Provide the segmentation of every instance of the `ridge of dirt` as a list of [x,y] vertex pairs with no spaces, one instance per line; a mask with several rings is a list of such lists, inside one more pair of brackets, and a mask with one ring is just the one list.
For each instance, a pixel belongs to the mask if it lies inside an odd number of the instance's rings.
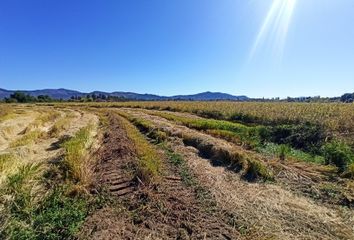
[[101,160],[97,167],[97,180],[98,188],[103,185],[109,188],[113,185],[109,181],[112,171],[114,177],[130,179],[133,189],[129,194],[116,194],[112,203],[93,213],[86,221],[79,236],[82,239],[240,239],[240,234],[234,229],[225,223],[221,216],[218,212],[212,213],[206,212],[196,198],[194,191],[186,186],[181,182],[180,177],[175,175],[176,169],[165,163],[163,179],[156,185],[147,186],[141,183],[137,184],[137,180],[132,179],[131,170],[134,166],[136,159],[136,155],[132,141],[128,138],[126,133],[120,125],[119,119],[113,114],[109,114],[109,128],[106,134],[104,134],[104,139],[98,155]]
[[222,140],[217,139],[186,127],[175,124],[163,118],[146,114],[146,113],[124,109],[128,113],[140,118],[151,121],[157,129],[161,129],[169,133],[174,137],[170,138],[168,142],[172,142],[171,147],[174,151],[184,156],[193,172],[204,186],[211,191],[219,205],[223,209],[235,215],[237,219],[245,223],[246,230],[252,232],[257,231],[278,239],[354,239],[354,225],[353,210],[320,204],[305,196],[299,195],[276,184],[251,183],[241,180],[238,175],[230,171],[224,166],[215,166],[208,160],[200,157],[197,150],[191,147],[186,147],[180,137],[185,132],[204,137],[209,141],[220,144],[232,148],[232,145]]

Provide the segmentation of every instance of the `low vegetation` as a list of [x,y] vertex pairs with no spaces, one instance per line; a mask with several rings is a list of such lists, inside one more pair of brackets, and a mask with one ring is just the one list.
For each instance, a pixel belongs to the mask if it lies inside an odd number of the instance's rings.
[[34,121],[29,123],[26,128],[23,132],[25,134],[29,132],[39,130],[37,129],[42,128],[47,125],[53,122],[58,118],[60,117],[60,113],[56,111],[44,111],[37,116]]
[[155,148],[151,145],[139,131],[139,130],[134,127],[129,121],[124,118],[121,118],[121,122],[127,133],[129,138],[134,142],[137,154],[139,159],[137,169],[137,176],[143,180],[143,181],[150,182],[156,181],[160,175],[162,170],[161,167],[161,160],[159,155]]
[[13,112],[13,108],[12,110],[11,106],[4,105],[0,105],[0,122],[1,122],[7,119],[9,115]]
[[331,142],[326,144],[323,148],[323,151],[326,165],[327,164],[331,164],[336,166],[341,173],[345,172],[347,171],[349,175],[353,175],[352,168],[354,161],[354,154],[351,149],[345,144],[341,142]]
[[[64,159],[60,161],[50,161],[44,160],[37,163],[30,162],[17,156],[16,152],[0,154],[0,239],[73,239],[90,211],[98,207],[100,200],[88,193],[88,186],[92,179],[92,158],[88,157],[96,128],[92,123],[82,128],[72,137],[63,141],[61,146],[64,151]],[[38,138],[47,136],[47,132],[36,129],[25,133],[17,140],[11,143],[10,148],[35,143]],[[49,121],[53,121],[58,117],[57,113],[41,115],[37,120],[45,124]],[[33,146],[27,146],[30,150]]]
[[93,171],[93,166],[94,162],[89,156],[90,148],[93,142],[94,130],[95,126],[91,124],[81,129],[71,138],[65,141],[62,145],[64,152],[64,164],[70,178],[80,186],[85,187],[89,186],[91,184]]
[[59,137],[62,132],[66,130],[67,130],[70,125],[70,120],[71,122],[74,117],[74,115],[68,113],[63,117],[59,119],[59,120],[55,122],[48,132],[48,135],[51,137]]
[[309,124],[313,126],[319,126],[324,129],[324,133],[328,137],[345,140],[349,145],[354,146],[353,134],[354,130],[354,104],[332,103],[291,103],[277,102],[273,103],[251,102],[218,102],[174,101],[154,101],[152,102],[131,102],[109,103],[92,103],[92,106],[101,107],[122,107],[141,108],[157,110],[186,112],[193,113],[202,117],[239,122],[249,124],[274,125],[290,125]]
[[57,181],[49,189],[45,187],[44,182],[43,173],[41,165],[35,164],[28,164],[19,168],[18,172],[8,177],[6,183],[1,187],[0,192],[1,196],[0,205],[3,205],[0,209],[0,239],[21,239],[25,240],[46,239],[72,239],[76,233],[91,209],[95,208],[95,200],[89,198],[81,195],[73,196],[68,196],[68,189],[70,189],[70,183],[59,185]]
[[7,176],[15,172],[19,164],[18,159],[16,155],[12,153],[4,153],[0,154],[0,187],[5,180]]
[[203,156],[211,159],[214,161],[219,161],[224,164],[229,165],[229,168],[239,171],[241,168],[243,177],[251,181],[258,179],[269,180],[273,180],[273,174],[265,165],[260,159],[257,159],[256,155],[250,155],[243,151],[239,149],[235,149],[231,151],[222,147],[212,145],[208,140],[199,137],[188,133],[177,133],[165,132],[165,129],[160,129],[150,122],[146,120],[134,117],[126,113],[121,113],[133,123],[150,137],[160,142],[166,139],[168,135],[178,134],[176,135],[182,138],[185,144],[196,148],[200,151]]
[[37,130],[30,131],[21,136],[19,139],[15,140],[14,141],[10,143],[10,147],[18,147],[27,145],[36,143],[40,138],[45,136],[45,132],[37,129]]

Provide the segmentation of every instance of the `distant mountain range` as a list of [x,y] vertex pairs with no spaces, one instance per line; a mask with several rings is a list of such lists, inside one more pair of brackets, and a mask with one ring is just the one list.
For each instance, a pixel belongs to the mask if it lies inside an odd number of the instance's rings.
[[[245,101],[249,99],[247,96],[236,96],[224,93],[218,92],[206,92],[190,95],[163,96],[156,95],[150,94],[142,94],[130,92],[109,92],[95,91],[87,93],[71,90],[61,88],[59,89],[50,89],[34,90],[30,91],[26,90],[18,90],[26,94],[36,97],[40,95],[47,95],[55,99],[69,100],[72,96],[81,97],[88,95],[96,94],[97,95],[102,94],[107,96],[122,97],[127,99],[136,100],[192,100],[196,101],[219,100],[232,100]],[[17,90],[9,90],[3,89],[0,88],[0,100],[8,97]]]

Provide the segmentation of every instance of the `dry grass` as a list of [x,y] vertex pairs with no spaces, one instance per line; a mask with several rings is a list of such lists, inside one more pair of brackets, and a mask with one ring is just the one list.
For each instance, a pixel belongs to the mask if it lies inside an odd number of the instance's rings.
[[230,215],[234,217],[234,223],[236,228],[247,237],[252,236],[246,239],[283,239],[287,240],[294,239],[352,239],[354,235],[352,227],[353,219],[351,215],[352,211],[348,209],[337,211],[333,206],[327,207],[322,204],[317,204],[307,198],[282,188],[275,184],[249,183],[245,181],[241,181],[237,176],[224,168],[215,167],[200,157],[190,148],[183,145],[183,143],[173,142],[170,146],[176,152],[182,155],[188,164],[188,166],[197,178],[200,184],[208,188],[215,197],[219,207],[227,211]]
[[95,134],[95,127],[93,124],[89,124],[89,125],[85,127],[80,129],[73,137],[63,143],[62,146],[65,152],[64,163],[68,170],[69,176],[76,182],[78,186],[87,187],[92,183],[93,177],[93,167],[94,161],[89,156],[90,149],[93,143],[93,138]]
[[[137,115],[132,115],[126,112],[119,111],[119,113],[123,115],[141,129],[149,136],[153,138],[159,138],[163,140],[170,136],[181,138],[185,144],[197,148],[203,156],[210,159],[215,162],[221,162],[229,167],[229,168],[237,171],[242,170],[241,175],[247,179],[252,181],[257,179],[270,180],[274,179],[272,172],[258,155],[249,151],[247,151],[239,147],[235,148],[228,145],[224,145],[216,139],[214,140],[207,135],[199,133],[197,135],[194,130],[183,130],[176,126],[170,127],[163,127],[161,123],[149,121],[150,120],[144,118],[142,114],[139,118]],[[164,138],[158,136],[162,136],[161,132],[164,132]]]
[[62,132],[66,130],[70,127],[70,122],[71,122],[74,117],[75,119],[75,114],[71,113],[67,113],[63,118],[61,118],[53,124],[53,126],[49,129],[48,133],[49,137],[59,137]]
[[46,111],[42,113],[32,122],[27,126],[23,133],[25,134],[35,129],[42,127],[47,124],[56,120],[61,115],[60,113],[56,111],[52,111],[46,110]]
[[18,147],[32,144],[36,143],[39,139],[45,136],[45,132],[37,129],[26,133],[18,139],[10,143],[10,147]]
[[[310,123],[323,126],[328,134],[333,135],[354,144],[352,137],[354,132],[354,104],[330,103],[269,103],[247,102],[186,102],[180,101],[176,102],[172,101],[154,101],[152,102],[131,102],[109,103],[86,103],[85,106],[104,107],[124,107],[141,108],[185,112],[193,113],[204,117],[235,121],[248,122],[262,124],[293,124],[310,122]],[[76,107],[81,104],[75,104]]]
[[137,174],[143,181],[148,182],[152,182],[157,181],[162,169],[160,157],[155,148],[145,139],[144,135],[141,134],[138,129],[133,126],[129,121],[121,117],[120,119],[123,127],[126,131],[128,136],[134,143],[137,154],[139,159],[138,164]]
[[13,114],[13,109],[12,107],[8,105],[0,104],[0,122],[7,120],[11,114],[12,112]]
[[20,164],[20,163],[17,156],[15,154],[11,153],[2,153],[4,154],[0,154],[0,187],[4,181],[7,177],[15,172]]

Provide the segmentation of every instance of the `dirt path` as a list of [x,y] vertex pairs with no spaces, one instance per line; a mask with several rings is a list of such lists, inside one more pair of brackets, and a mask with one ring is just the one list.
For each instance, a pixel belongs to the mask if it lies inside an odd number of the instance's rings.
[[[226,224],[218,212],[211,213],[206,211],[196,197],[193,189],[186,187],[175,173],[175,169],[166,163],[164,170],[165,176],[158,184],[147,187],[132,177],[132,170],[137,161],[134,146],[121,126],[118,118],[111,114],[109,118],[110,123],[108,131],[105,135],[103,143],[99,151],[101,161],[97,168],[97,181],[100,186],[105,185],[115,197],[113,203],[97,211],[89,217],[83,227],[80,238],[85,239],[239,239],[240,235],[237,231]],[[120,184],[121,188],[117,192],[109,189],[115,188],[115,183]],[[121,179],[125,179],[128,184],[123,186]],[[123,194],[123,189],[128,189]]]
[[176,124],[161,117],[153,116],[137,110],[124,109],[134,116],[154,122],[155,127],[168,133],[173,136],[170,140],[173,150],[183,155],[200,182],[212,192],[216,199],[220,208],[233,214],[239,223],[244,224],[245,231],[253,234],[257,232],[265,236],[272,236],[278,239],[354,239],[354,216],[353,211],[340,208],[331,208],[319,204],[306,197],[298,195],[275,184],[251,183],[241,180],[239,176],[222,166],[215,166],[209,160],[200,157],[196,149],[185,146],[180,138],[185,133],[192,134],[204,139],[213,144],[218,144],[222,147],[233,149],[237,147],[225,141]]

